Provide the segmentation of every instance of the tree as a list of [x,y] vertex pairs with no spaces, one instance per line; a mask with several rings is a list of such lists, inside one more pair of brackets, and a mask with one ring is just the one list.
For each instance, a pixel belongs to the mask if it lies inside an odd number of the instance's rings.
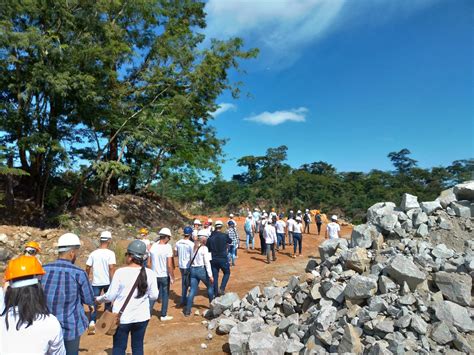
[[417,166],[417,161],[409,157],[411,153],[408,149],[404,148],[398,152],[391,152],[388,154],[388,158],[389,158],[399,174],[405,174],[409,173],[411,169]]

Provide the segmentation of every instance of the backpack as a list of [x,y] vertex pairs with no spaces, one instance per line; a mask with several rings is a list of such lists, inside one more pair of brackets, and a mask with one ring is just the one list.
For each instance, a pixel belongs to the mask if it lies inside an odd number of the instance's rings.
[[244,228],[247,233],[251,233],[252,229],[252,221],[248,219],[247,219],[245,223]]
[[321,215],[317,214],[319,215],[316,215],[316,221],[318,224],[323,222],[322,221]]
[[310,220],[310,218],[308,214],[306,213],[305,212],[303,219],[305,222],[309,222]]

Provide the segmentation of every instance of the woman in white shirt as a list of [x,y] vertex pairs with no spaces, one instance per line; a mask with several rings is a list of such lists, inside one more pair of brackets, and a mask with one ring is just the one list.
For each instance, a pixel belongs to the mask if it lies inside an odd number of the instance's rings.
[[57,318],[50,313],[47,307],[44,293],[38,277],[45,274],[44,270],[36,257],[23,255],[9,262],[5,275],[5,280],[10,282],[5,295],[5,308],[0,315],[0,354],[48,354],[61,355],[66,354],[61,326]]
[[211,303],[214,297],[213,279],[210,261],[210,254],[208,248],[204,245],[204,241],[207,237],[206,232],[202,230],[198,232],[197,238],[194,243],[193,253],[191,259],[192,262],[190,266],[190,293],[188,297],[186,306],[183,312],[185,316],[190,316],[194,298],[198,290],[199,282],[201,281],[206,285],[209,301]]
[[113,338],[113,355],[125,354],[127,346],[129,333],[131,333],[131,346],[133,355],[140,355],[144,353],[144,336],[150,317],[150,300],[156,300],[158,297],[158,290],[156,282],[156,275],[152,270],[148,269],[143,266],[143,261],[146,257],[147,249],[145,243],[139,240],[135,240],[128,245],[126,256],[126,260],[127,266],[116,271],[114,275],[108,291],[103,295],[96,298],[96,303],[113,302],[113,313],[119,312],[138,278],[138,284],[123,313],[120,318],[120,323]]
[[294,224],[293,222],[293,234],[292,232],[293,238],[293,247],[294,251],[293,258],[297,257],[296,256],[297,244],[298,246],[299,252],[299,256],[303,255],[302,254],[302,236],[303,226],[301,222],[301,220],[302,220],[300,216],[296,216]]

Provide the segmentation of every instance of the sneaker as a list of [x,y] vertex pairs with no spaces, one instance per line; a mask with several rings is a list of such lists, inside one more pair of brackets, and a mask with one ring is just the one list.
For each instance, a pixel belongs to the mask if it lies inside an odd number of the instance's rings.
[[184,311],[183,312],[183,316],[186,317],[190,317],[191,315],[191,314]]
[[95,323],[96,322],[92,321],[89,323],[88,330],[88,334],[90,335],[94,335],[96,332]]
[[168,321],[173,319],[173,317],[171,316],[161,316],[160,319],[162,321]]

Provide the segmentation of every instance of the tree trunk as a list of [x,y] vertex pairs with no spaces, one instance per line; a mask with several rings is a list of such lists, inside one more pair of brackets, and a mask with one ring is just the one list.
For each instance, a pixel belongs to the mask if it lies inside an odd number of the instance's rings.
[[[5,198],[5,205],[7,209],[7,211],[12,211],[14,207],[14,197],[13,182],[13,178],[11,174],[7,174],[9,175],[6,175]],[[13,168],[13,155],[9,153],[7,162],[8,168]]]
[[[107,187],[104,192],[106,194],[110,192],[110,193],[115,194],[118,192],[119,186],[119,182],[118,177],[114,176],[111,176],[110,181],[107,182]],[[109,161],[117,161],[118,157],[118,145],[117,138],[110,140],[109,151]],[[111,137],[113,137],[115,133],[116,132],[111,132]]]

